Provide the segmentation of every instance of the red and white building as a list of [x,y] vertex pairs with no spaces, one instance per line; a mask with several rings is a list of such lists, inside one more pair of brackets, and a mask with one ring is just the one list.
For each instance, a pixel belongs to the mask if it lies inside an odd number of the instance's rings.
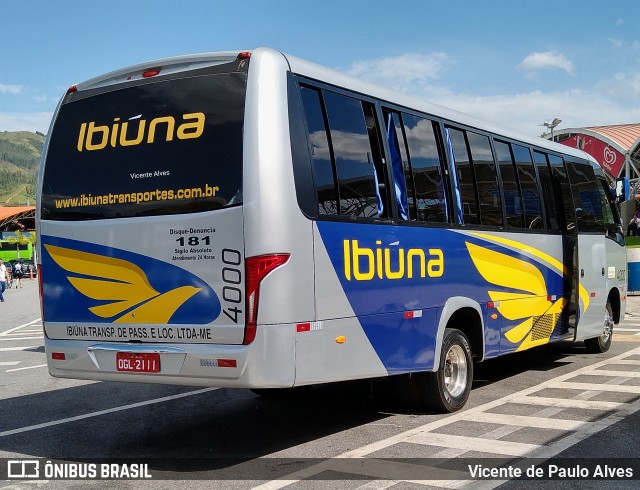
[[[623,177],[628,177],[630,181],[631,196],[635,196],[635,200],[630,200],[622,207],[623,223],[627,223],[629,218],[638,208],[637,201],[640,201],[640,124],[624,124],[622,125],[600,126],[580,128],[574,128],[555,130],[552,137],[555,141],[570,147],[582,149],[594,157],[609,177],[613,180]],[[546,139],[551,139],[551,135],[546,135]]]
[[[623,125],[601,126],[581,128],[572,128],[555,130],[553,140],[570,147],[582,149],[594,157],[611,178],[616,179],[627,175],[632,181],[640,176],[640,124],[625,124]],[[630,173],[626,172],[628,162]]]

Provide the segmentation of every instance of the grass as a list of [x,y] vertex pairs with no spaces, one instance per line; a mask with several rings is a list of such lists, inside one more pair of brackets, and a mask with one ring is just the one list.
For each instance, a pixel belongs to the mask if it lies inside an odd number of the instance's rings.
[[626,237],[625,238],[626,246],[629,248],[639,248],[640,246],[640,236],[628,236]]

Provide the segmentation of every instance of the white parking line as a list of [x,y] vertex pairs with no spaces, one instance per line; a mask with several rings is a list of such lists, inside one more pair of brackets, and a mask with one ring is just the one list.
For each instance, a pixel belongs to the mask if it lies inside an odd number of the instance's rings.
[[[15,351],[25,351],[31,349],[36,349],[43,346],[24,346],[22,347],[16,347],[0,348],[0,352]],[[29,339],[32,340],[34,339]]]
[[471,437],[448,434],[443,434],[431,432],[423,432],[412,436],[406,439],[405,442],[424,445],[444,447],[472,451],[484,452],[509,456],[515,456],[522,457],[539,448],[539,445],[501,440],[494,440],[477,437]]
[[20,364],[21,361],[0,361],[0,366],[13,366],[19,364]]
[[561,382],[554,382],[548,383],[546,387],[551,388],[583,390],[614,392],[627,393],[640,394],[640,386],[635,386],[602,384],[559,381]]
[[[512,425],[522,427],[531,427],[547,429],[552,429],[568,431],[577,430],[585,422],[563,419],[545,418],[537,416],[530,416],[508,415],[501,414],[499,424]],[[492,413],[482,412],[471,415],[467,420],[474,422],[491,423],[496,424],[496,415]]]
[[523,396],[509,400],[512,403],[517,403],[567,408],[602,410],[604,411],[617,409],[624,404],[621,402],[615,402],[591,400],[571,399],[556,398],[532,396]]
[[[443,418],[341,454],[333,458],[252,488],[263,490],[276,490],[312,477],[320,472],[333,470],[334,465],[344,465],[345,460],[357,458],[357,464],[342,470],[348,473],[359,473],[358,466],[362,458],[396,444],[409,442],[465,450],[471,450],[524,457],[547,459],[617,422],[624,417],[640,410],[640,400],[628,403],[611,402],[592,400],[539,397],[534,395],[548,388],[556,388],[625,393],[639,393],[640,387],[624,385],[580,383],[569,381],[581,375],[589,375],[599,368],[609,369],[616,364],[633,364],[627,357],[640,354],[640,347],[613,358],[589,365],[534,386],[493,401]],[[470,437],[436,433],[437,429],[462,420],[473,420],[477,417],[480,422],[491,421],[496,424],[510,425],[519,420],[524,428],[530,425],[532,417],[505,415],[490,412],[491,410],[510,403],[524,403],[563,408],[571,407],[604,410],[615,410],[613,414],[592,422],[568,421],[557,419],[558,428],[570,431],[568,435],[545,445],[512,442],[500,439],[500,428],[495,438],[488,438],[491,434],[486,434],[482,437]],[[437,481],[433,485],[456,489],[471,482],[467,480]],[[473,481],[474,488],[492,489],[504,482],[500,481],[479,482]],[[621,371],[614,373],[622,378],[628,373]],[[409,481],[394,475],[391,479],[399,481]],[[541,426],[544,422],[536,422],[534,426]],[[553,421],[548,424],[552,426],[557,423]]]
[[611,365],[631,365],[640,366],[640,360],[622,359],[616,359],[615,361],[611,362]]
[[24,337],[8,337],[0,338],[0,342],[3,341],[9,341],[26,340],[30,340],[43,339],[45,335],[32,335],[34,336]]
[[603,370],[595,370],[588,375],[606,376],[617,377],[623,376],[629,378],[640,378],[640,372],[630,371],[607,370],[601,369]]
[[6,431],[0,433],[0,437],[4,437],[36,430],[64,424],[87,419],[113,413],[155,404],[162,403],[173,400],[201,394],[220,389],[219,388],[206,388],[185,393],[163,397],[146,401],[99,411],[39,424]]
[[12,372],[26,370],[39,368],[48,366],[46,365],[48,364],[42,364],[44,365],[40,365],[25,367],[10,369],[5,372],[9,373],[7,372]]
[[3,337],[8,335],[9,334],[26,326],[30,326],[37,322],[39,322],[43,319],[39,318],[36,319],[18,326],[0,333],[0,337]]

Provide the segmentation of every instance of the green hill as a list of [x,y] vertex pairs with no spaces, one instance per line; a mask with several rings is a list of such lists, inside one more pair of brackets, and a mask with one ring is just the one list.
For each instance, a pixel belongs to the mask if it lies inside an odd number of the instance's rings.
[[17,132],[6,132],[0,132],[0,204],[5,206],[35,204],[37,170],[45,138],[43,134],[23,131]]

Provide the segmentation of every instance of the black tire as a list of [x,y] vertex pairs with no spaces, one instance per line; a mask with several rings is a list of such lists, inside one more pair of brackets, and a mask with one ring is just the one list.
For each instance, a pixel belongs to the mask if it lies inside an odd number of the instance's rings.
[[603,333],[597,337],[584,340],[587,352],[595,354],[608,352],[612,342],[614,322],[613,310],[609,301],[607,301],[604,314]]
[[423,403],[429,408],[444,413],[457,411],[464,407],[470,394],[473,380],[473,361],[471,348],[467,338],[464,333],[457,329],[447,328],[444,333],[439,367],[436,372],[422,373],[424,381],[422,388]]

